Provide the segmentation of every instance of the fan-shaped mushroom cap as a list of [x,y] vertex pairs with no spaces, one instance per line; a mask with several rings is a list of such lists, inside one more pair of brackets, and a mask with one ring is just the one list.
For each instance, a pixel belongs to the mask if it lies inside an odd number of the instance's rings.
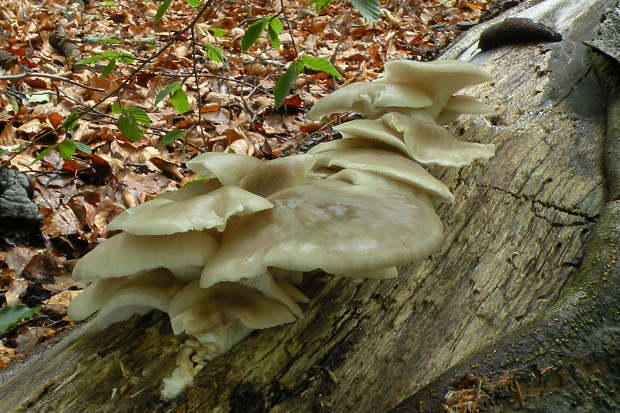
[[[299,318],[303,318],[303,313],[295,301],[297,301],[293,297],[301,298],[299,302],[307,302],[308,300],[301,292],[284,280],[276,280],[268,270],[266,273],[252,278],[244,278],[238,281],[238,283],[261,293],[267,297],[283,303],[287,306],[292,313]],[[289,296],[289,292],[293,292]]]
[[208,152],[197,156],[186,163],[187,167],[196,173],[208,178],[216,178],[224,185],[237,185],[241,179],[249,173],[253,169],[263,164],[263,161],[248,155],[229,153]]
[[[346,139],[337,139],[321,143],[309,149],[307,153],[316,155],[325,152],[337,150],[358,149],[376,149],[391,150],[392,148],[379,142],[361,138],[350,137]],[[315,168],[316,171],[319,168]]]
[[208,287],[221,281],[236,281],[261,275],[271,266],[287,270],[308,271],[318,268],[333,274],[339,274],[363,271],[369,268],[384,268],[421,260],[439,249],[443,241],[442,225],[434,210],[424,202],[411,196],[379,188],[362,185],[330,186],[310,184],[281,191],[267,198],[274,204],[274,208],[245,217],[234,223],[224,234],[221,247],[206,265],[201,278],[201,286]]
[[[197,231],[214,228],[218,231],[223,231],[229,218],[267,209],[272,207],[271,203],[262,197],[235,186],[227,185],[206,194],[187,199],[175,201],[156,198],[135,208],[127,210],[121,221],[117,218],[110,222],[108,229],[122,229],[129,233],[136,235],[165,235],[190,231]],[[148,204],[153,204],[148,208],[143,208]]]
[[[207,194],[222,187],[222,185],[217,179],[210,179],[206,180],[198,180],[189,182],[184,186],[176,190],[168,191],[158,195],[156,199],[165,199],[175,201],[186,200],[198,196]],[[146,201],[143,205],[151,201]]]
[[239,183],[240,187],[260,196],[266,197],[280,190],[308,183],[312,178],[311,171],[317,159],[312,155],[304,154],[275,159],[266,162],[249,172]]
[[391,83],[359,82],[350,84],[340,88],[316,102],[308,113],[308,118],[316,120],[330,114],[340,112],[352,112],[359,113],[369,118],[375,118],[386,112],[384,108],[395,107],[410,107],[414,108],[430,106],[432,102],[430,98],[418,88],[404,83]]
[[434,200],[451,203],[454,199],[448,188],[440,181],[435,178],[417,163],[392,152],[373,149],[350,149],[348,150],[330,151],[317,154],[317,164],[329,167],[348,168],[375,173],[389,178],[404,182],[427,191]]
[[419,62],[408,60],[386,62],[384,75],[372,83],[384,83],[403,82],[423,92],[433,100],[432,105],[428,105],[427,111],[435,120],[454,93],[464,88],[493,80],[495,78],[488,72],[472,63],[455,60],[441,60],[429,62]]
[[218,244],[211,235],[205,232],[190,231],[185,233],[161,236],[138,236],[127,233],[118,234],[108,239],[84,256],[76,265],[73,272],[73,279],[89,281],[106,278],[116,278],[140,273],[158,268],[167,268],[174,274],[176,268],[183,268],[186,273],[186,266],[194,266],[199,274],[201,269],[218,248]]
[[377,142],[385,148],[398,152],[412,159],[413,159],[411,152],[400,137],[396,136],[394,131],[379,121],[373,120],[363,119],[346,122],[333,128],[335,130],[341,133],[344,139],[358,138],[362,138],[373,142]]
[[453,95],[448,101],[442,109],[435,122],[441,125],[446,125],[454,121],[463,114],[476,114],[476,115],[488,113],[492,111],[492,108],[487,104],[477,101],[473,96],[459,95]]
[[495,155],[495,146],[491,144],[484,144],[458,141],[444,128],[433,123],[423,122],[409,118],[399,113],[392,113],[382,116],[381,121],[392,129],[402,134],[404,142],[410,150],[415,160],[425,165],[438,164],[443,166],[460,167],[468,165],[478,159],[488,159]]
[[[118,292],[129,288],[134,289],[155,290],[164,290],[170,294],[170,300],[175,290],[175,286],[180,285],[174,276],[168,271],[164,269],[158,269],[138,276],[95,280],[72,301],[67,312],[69,317],[73,320],[82,320],[87,318],[106,305]],[[158,309],[166,311],[163,307]]]
[[198,280],[187,285],[173,298],[168,310],[170,317],[174,334],[186,333],[197,337],[232,324],[234,320],[238,319],[245,325],[254,329],[267,328],[291,322],[297,319],[286,304],[268,297],[246,286],[236,283],[224,282],[205,288],[200,288]]
[[433,204],[430,196],[424,190],[397,180],[391,179],[375,173],[362,171],[353,169],[343,169],[325,179],[336,180],[350,183],[354,185],[365,185],[390,190],[399,193],[404,193],[412,196],[427,204],[429,208],[433,208]]

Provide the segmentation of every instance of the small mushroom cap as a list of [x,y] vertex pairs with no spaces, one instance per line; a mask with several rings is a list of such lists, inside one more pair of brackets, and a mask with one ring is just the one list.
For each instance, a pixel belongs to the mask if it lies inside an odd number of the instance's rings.
[[422,189],[397,180],[391,179],[381,175],[370,172],[366,172],[353,169],[344,169],[328,177],[327,180],[336,180],[350,183],[354,185],[363,185],[375,187],[393,191],[397,193],[402,193],[410,195],[418,199],[422,202],[426,203],[429,208],[433,208],[433,204],[430,195]]
[[409,195],[363,185],[329,186],[310,184],[281,191],[268,198],[275,207],[240,219],[224,233],[221,247],[204,268],[200,283],[202,287],[207,287],[222,281],[236,281],[261,275],[271,266],[286,270],[307,271],[320,268],[329,273],[336,274],[353,273],[371,268],[383,268],[401,265],[425,258],[439,249],[443,240],[442,225],[434,210],[427,203]]
[[208,178],[216,178],[220,181],[222,185],[238,185],[239,181],[249,173],[253,169],[263,164],[263,161],[251,156],[231,153],[225,153],[209,152],[197,156],[186,163],[187,167],[196,173]]
[[463,88],[494,80],[493,75],[481,68],[468,62],[453,60],[440,60],[428,62],[419,62],[408,60],[386,62],[384,76],[373,82],[382,83],[404,82],[423,92],[432,99],[433,104],[428,106],[428,113],[436,119],[446,103],[451,99],[452,95]]
[[373,149],[351,149],[325,152],[317,154],[317,164],[332,168],[337,167],[347,169],[354,169],[374,173],[418,187],[429,193],[434,200],[451,203],[454,198],[445,184],[435,178],[419,164],[392,152]]
[[453,122],[463,114],[473,114],[478,115],[488,113],[492,111],[492,108],[487,104],[477,101],[473,96],[459,95],[455,95],[450,98],[437,117],[435,122],[441,125],[446,125]]
[[318,120],[324,116],[339,112],[352,112],[359,113],[368,118],[375,118],[386,112],[383,108],[396,107],[423,107],[433,104],[430,98],[418,88],[411,86],[406,83],[393,83],[359,82],[347,85],[324,97],[315,103],[308,114],[309,119]]
[[[267,297],[283,303],[287,306],[292,313],[299,318],[303,318],[303,313],[295,301],[296,301],[293,296],[300,298],[300,302],[304,301],[307,302],[308,300],[302,293],[287,282],[283,280],[276,280],[267,270],[267,272],[256,277],[240,279],[238,283],[261,293]],[[289,295],[288,291],[293,293]]]
[[113,219],[107,226],[107,231],[112,231],[124,229],[124,224],[130,215],[138,214],[148,209],[157,207],[175,201],[180,201],[190,199],[198,196],[205,195],[217,189],[222,187],[221,183],[216,180],[210,180],[208,181],[201,181],[189,183],[185,186],[177,190],[168,191],[159,195],[155,198],[134,207],[127,209]]
[[438,164],[444,166],[459,167],[470,165],[475,159],[488,159],[495,155],[495,146],[491,144],[484,144],[459,141],[453,137],[451,133],[444,128],[434,123],[423,122],[409,118],[399,113],[391,113],[383,116],[380,120],[392,129],[402,134],[404,142],[410,150],[415,160],[425,165]]
[[[166,311],[168,304],[179,285],[176,279],[168,270],[158,269],[147,273],[132,277],[95,280],[71,302],[68,311],[69,318],[73,320],[84,320],[99,310],[106,308],[98,317],[98,322],[103,325],[127,318],[137,312],[146,312],[153,308]],[[118,313],[114,308],[118,308]]]
[[265,162],[251,171],[240,181],[239,186],[244,189],[262,197],[266,197],[283,189],[308,183],[312,178],[311,171],[317,159],[312,155],[306,154],[300,154],[276,159]]
[[[394,131],[379,121],[363,119],[346,122],[333,128],[335,130],[341,133],[344,139],[361,138],[374,142],[378,142],[384,148],[401,153],[411,159],[413,159],[411,152],[400,137],[396,136]],[[316,145],[321,146],[322,144]]]
[[[206,194],[187,199],[175,201],[157,198],[141,205],[143,208],[133,212],[137,207],[128,210],[122,221],[118,222],[118,217],[113,220],[108,227],[112,229],[122,229],[129,233],[136,235],[165,235],[190,231],[199,231],[213,228],[220,232],[224,230],[229,218],[271,208],[272,204],[262,197],[235,186],[227,185]],[[144,208],[151,203],[152,207]]]
[[211,235],[205,232],[191,231],[184,233],[160,236],[140,236],[124,233],[116,235],[106,240],[79,260],[73,271],[73,278],[78,281],[83,280],[88,281],[106,278],[117,278],[137,274],[158,268],[166,268],[173,272],[175,268],[190,266],[202,267],[218,248],[218,244]]
[[183,332],[191,335],[198,336],[231,324],[237,319],[247,326],[256,329],[268,328],[294,321],[296,317],[285,304],[264,295],[246,286],[235,283],[224,282],[205,288],[201,288],[197,281],[188,284],[180,292],[176,294],[169,306],[169,312],[174,333],[179,334]]

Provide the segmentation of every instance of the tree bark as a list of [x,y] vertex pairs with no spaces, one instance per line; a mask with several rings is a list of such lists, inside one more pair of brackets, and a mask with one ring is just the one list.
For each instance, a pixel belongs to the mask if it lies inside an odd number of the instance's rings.
[[[86,322],[53,345],[1,374],[0,411],[119,412],[354,412],[358,413],[438,411],[475,412],[478,404],[488,411],[617,411],[616,396],[620,390],[618,335],[620,273],[616,257],[620,237],[620,193],[607,194],[606,183],[620,178],[602,159],[606,149],[617,152],[618,124],[606,131],[606,99],[583,41],[592,38],[608,0],[546,0],[526,10],[524,15],[563,34],[560,42],[504,46],[480,53],[472,60],[496,75],[496,83],[476,88],[473,92],[496,109],[492,115],[461,120],[453,129],[462,139],[497,144],[497,155],[489,161],[458,170],[437,168],[432,172],[450,187],[457,200],[438,209],[447,233],[444,248],[430,259],[402,269],[400,277],[388,281],[343,279],[320,274],[309,275],[301,288],[311,299],[304,319],[283,327],[257,332],[205,367],[187,394],[170,402],[159,401],[160,380],[171,372],[181,337],[173,336],[163,314],[152,314],[96,331]],[[461,52],[490,22],[459,42],[448,57]],[[609,110],[619,112],[620,104],[614,103]]]

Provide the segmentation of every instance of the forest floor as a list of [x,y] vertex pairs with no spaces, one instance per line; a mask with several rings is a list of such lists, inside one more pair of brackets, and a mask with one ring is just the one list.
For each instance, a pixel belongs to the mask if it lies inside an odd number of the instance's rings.
[[[4,310],[24,305],[40,311],[8,322],[9,313],[0,311],[0,368],[74,324],[65,316],[68,305],[84,286],[71,279],[71,270],[78,259],[107,237],[106,224],[120,212],[197,178],[183,164],[197,154],[207,151],[229,151],[269,159],[295,148],[309,133],[329,129],[330,123],[308,121],[306,114],[314,102],[343,84],[377,78],[385,61],[407,58],[429,60],[463,31],[498,12],[494,0],[386,0],[377,23],[363,19],[348,1],[336,0],[319,14],[315,6],[290,0],[272,2],[256,0],[214,2],[187,32],[175,38],[196,16],[203,6],[191,7],[191,1],[174,0],[159,22],[154,23],[162,2],[26,0],[0,0],[0,163],[24,173],[30,178],[31,195],[44,219],[34,238],[0,249],[0,298]],[[337,79],[322,72],[306,71],[300,75],[281,107],[275,108],[273,86],[292,61],[301,55],[319,57],[330,61],[343,78]],[[261,18],[275,16],[283,22],[279,49],[272,45],[265,29],[254,46],[243,52],[243,38],[249,26]],[[134,123],[144,134],[139,140],[128,140],[119,127],[119,108],[141,108],[148,116],[148,123]],[[155,103],[161,90],[178,81],[191,108],[182,114],[168,98]],[[67,117],[88,109],[73,127],[68,126]],[[81,60],[99,56],[98,61],[76,65]],[[182,131],[171,141],[167,131]]]

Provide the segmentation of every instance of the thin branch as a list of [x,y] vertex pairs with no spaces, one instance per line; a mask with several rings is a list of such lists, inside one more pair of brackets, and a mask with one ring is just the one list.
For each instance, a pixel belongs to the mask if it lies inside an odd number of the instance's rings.
[[89,86],[75,81],[67,78],[55,75],[44,73],[25,72],[21,74],[15,75],[0,76],[0,81],[7,80],[17,80],[31,77],[36,78],[48,78],[50,79],[68,83],[87,89],[101,92],[105,92],[105,89]]

